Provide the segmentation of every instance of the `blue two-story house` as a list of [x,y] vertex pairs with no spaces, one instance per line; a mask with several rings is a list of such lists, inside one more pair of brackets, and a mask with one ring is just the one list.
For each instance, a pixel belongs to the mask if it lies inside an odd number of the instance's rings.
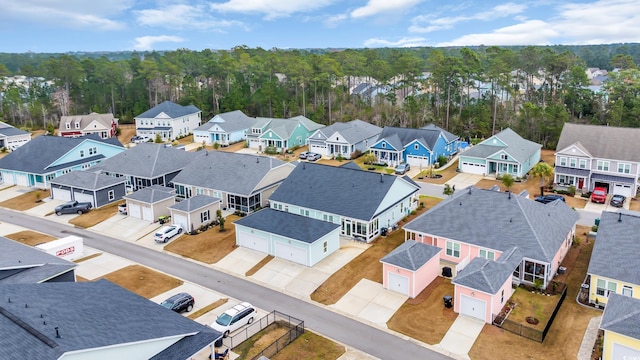
[[434,125],[429,125],[419,129],[394,127],[385,127],[379,136],[377,142],[370,147],[370,151],[375,155],[378,162],[387,164],[387,166],[394,167],[401,163],[405,162],[415,167],[427,167],[436,162],[439,156],[450,156],[454,154],[458,151],[458,147],[459,137],[452,134]]

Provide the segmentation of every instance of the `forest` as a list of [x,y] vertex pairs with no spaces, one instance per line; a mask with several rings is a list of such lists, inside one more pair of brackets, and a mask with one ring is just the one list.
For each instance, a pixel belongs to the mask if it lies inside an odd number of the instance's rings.
[[[322,124],[361,119],[382,126],[418,127],[433,123],[464,138],[484,138],[509,126],[524,137],[550,148],[554,148],[564,122],[572,122],[640,128],[640,43],[579,46],[553,46],[430,48],[332,49],[269,50],[241,46],[228,50],[222,50],[143,52],[39,54],[32,53],[18,54],[0,53],[0,120],[27,129],[56,127],[60,116],[93,112],[114,114],[123,123],[131,123],[134,117],[166,99],[183,105],[192,104],[202,110],[204,122],[220,112],[241,110],[249,116],[286,118],[301,115]],[[587,67],[608,70],[607,81],[596,92],[588,88]],[[355,85],[363,82],[375,84],[377,91],[366,94],[352,92]],[[24,76],[26,84],[12,81],[16,76]]]

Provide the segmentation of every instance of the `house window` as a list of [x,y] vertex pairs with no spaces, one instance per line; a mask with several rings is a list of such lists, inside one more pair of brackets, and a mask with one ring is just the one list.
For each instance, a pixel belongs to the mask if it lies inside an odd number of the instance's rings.
[[446,246],[446,255],[458,258],[460,257],[460,244],[449,241],[447,241]]
[[86,164],[82,164],[81,168],[84,170],[90,168],[91,166],[91,164],[89,163],[84,163]]
[[90,148],[89,149],[89,155],[93,155],[97,154],[97,149],[96,147],[92,147]]
[[382,143],[381,146],[382,148],[386,148],[386,143]]
[[500,157],[500,159],[505,160],[509,159],[507,158],[509,157],[505,154],[501,154]]
[[80,150],[80,151],[79,154],[80,152],[80,157],[84,157],[84,150]]
[[211,211],[207,210],[201,213],[201,222],[204,223],[210,220],[210,212]]
[[278,204],[278,206],[277,204],[278,210],[282,210],[283,206],[282,208],[282,204]]
[[577,159],[575,158],[570,158],[569,161],[569,166],[575,168],[577,163]]
[[513,170],[512,172],[517,174],[518,172],[518,165],[516,164],[513,165]]
[[75,129],[80,129],[80,123],[79,122],[75,122]]
[[108,200],[111,201],[115,199],[115,194],[114,190],[109,190],[108,193]]
[[633,297],[633,288],[625,285],[622,290],[622,295],[630,297]]
[[71,127],[70,124],[71,123],[66,123],[65,126],[68,131]]
[[482,249],[480,249],[479,254],[479,256],[486,259],[493,260],[495,259],[495,252],[493,251]]
[[419,150],[419,145],[418,144],[414,144],[414,150]]
[[602,296],[606,296],[607,298],[611,292],[615,293],[617,288],[617,284],[614,282],[609,282],[605,280],[601,279],[597,279],[596,286],[596,294]]
[[586,169],[586,165],[587,163],[586,159],[580,159],[579,161],[579,165],[578,167],[582,169]]
[[625,163],[619,163],[618,166],[618,173],[620,173],[629,174],[630,172],[631,164]]
[[566,176],[564,175],[558,175],[558,183],[561,184],[565,184],[566,182]]
[[597,170],[602,171],[609,171],[609,161],[604,161],[598,160],[597,163]]
[[326,241],[324,242],[323,243],[323,252],[326,253],[327,253],[328,249],[328,242]]
[[562,166],[566,166],[567,164],[567,158],[565,157],[560,157],[559,162],[561,167]]
[[323,219],[324,221],[333,222],[333,216],[331,215],[323,214]]

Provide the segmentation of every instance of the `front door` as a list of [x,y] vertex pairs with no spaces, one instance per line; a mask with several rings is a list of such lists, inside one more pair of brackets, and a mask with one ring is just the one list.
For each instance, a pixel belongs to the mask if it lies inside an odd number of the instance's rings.
[[578,181],[578,189],[581,190],[583,188],[584,184],[584,178],[579,178]]
[[351,221],[352,220],[347,219],[343,220],[343,234],[347,236],[351,236],[351,229],[352,223],[351,225]]

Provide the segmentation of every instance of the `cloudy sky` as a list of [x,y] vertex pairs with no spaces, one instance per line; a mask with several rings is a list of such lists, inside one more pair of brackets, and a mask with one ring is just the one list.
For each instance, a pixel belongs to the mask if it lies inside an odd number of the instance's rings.
[[0,0],[0,52],[28,52],[113,51],[121,50],[226,49],[243,45],[253,48],[357,48],[435,46],[593,44],[640,42],[640,0],[538,0],[524,1],[464,0],[214,0]]

